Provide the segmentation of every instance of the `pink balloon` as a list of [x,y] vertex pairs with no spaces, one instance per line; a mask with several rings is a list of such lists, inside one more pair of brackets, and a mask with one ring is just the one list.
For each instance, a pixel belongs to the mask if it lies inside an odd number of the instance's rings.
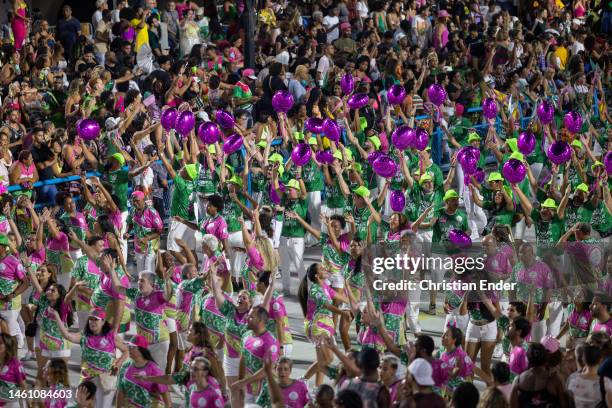
[[401,105],[406,97],[406,91],[403,85],[395,84],[387,91],[387,99],[391,105]]
[[78,135],[84,140],[94,140],[99,136],[100,132],[100,127],[98,123],[93,119],[85,118],[87,119],[82,119],[78,121],[76,126]]
[[292,94],[288,91],[280,90],[273,95],[272,100],[272,105],[276,112],[281,112],[286,113],[293,107],[294,101]]
[[373,161],[372,167],[375,173],[382,177],[387,178],[391,177],[395,175],[397,170],[397,165],[388,155],[382,155]]
[[604,164],[608,175],[612,175],[612,151],[608,151],[610,152],[607,152],[604,158]]
[[[326,118],[323,122],[322,126],[324,135],[329,139],[333,141],[338,141],[340,138],[341,130],[337,123],[333,119]],[[317,133],[319,132],[314,132]]]
[[582,117],[578,112],[574,111],[570,111],[565,115],[564,120],[564,124],[566,129],[571,133],[579,133],[582,127],[583,122]]
[[535,136],[532,132],[528,131],[520,132],[517,142],[518,148],[520,152],[524,155],[528,155],[532,153],[535,149],[537,141]]
[[185,111],[180,113],[176,121],[175,126],[176,131],[184,137],[188,135],[195,126],[195,117],[192,111]]
[[216,143],[219,139],[221,134],[220,130],[216,124],[212,122],[205,122],[200,125],[198,129],[198,135],[202,142],[208,144],[212,144]]
[[352,73],[347,73],[342,76],[342,77],[340,81],[340,85],[342,92],[346,95],[350,94],[353,91],[354,87],[354,80],[351,74]]
[[318,162],[322,164],[329,164],[333,163],[334,157],[333,159],[333,154],[331,151],[327,150],[322,150],[324,151],[320,151],[316,152],[315,157],[317,161]]
[[161,123],[163,128],[167,131],[169,131],[174,128],[178,115],[177,109],[173,108],[167,108],[162,112],[161,117]]
[[453,229],[448,232],[448,238],[450,242],[454,244],[460,248],[467,248],[471,246],[472,242],[471,237],[463,231],[457,229]]
[[520,161],[516,159],[510,159],[503,165],[502,169],[502,173],[507,181],[512,184],[517,184],[523,181],[526,175],[526,168],[524,164]]
[[400,212],[404,210],[405,204],[405,195],[403,191],[399,190],[393,190],[390,195],[390,204],[392,211],[396,212]]
[[554,113],[555,109],[553,104],[547,101],[542,101],[538,106],[536,111],[537,115],[540,120],[542,124],[546,125],[552,122],[554,118]]
[[241,148],[243,144],[242,136],[236,133],[228,137],[225,141],[222,148],[224,153],[227,155],[229,155],[235,152]]
[[496,117],[497,113],[497,106],[495,100],[492,98],[487,98],[483,101],[482,108],[484,117],[488,119],[493,119]]
[[394,130],[391,136],[392,141],[396,148],[400,150],[404,150],[414,145],[416,138],[416,131],[408,126],[404,125],[399,127]]
[[[278,205],[281,203],[281,199],[279,195],[277,193],[272,184],[270,184],[269,189],[269,195],[271,200],[274,204]],[[284,194],[285,190],[285,187],[283,183],[279,181],[279,191],[283,192]]]
[[434,105],[439,106],[443,104],[447,98],[447,94],[443,86],[436,84],[432,84],[428,89],[428,93],[429,99]]
[[347,105],[352,109],[360,109],[368,105],[369,101],[369,98],[367,94],[363,93],[358,93],[350,96],[347,101]]
[[229,129],[233,128],[235,124],[235,120],[232,114],[224,110],[217,110],[215,114],[215,118],[217,123],[223,128],[225,129]]
[[307,164],[310,160],[312,153],[309,144],[305,143],[299,143],[293,148],[291,158],[293,162],[297,166],[303,166]]
[[312,117],[314,118],[309,118],[305,120],[304,127],[310,132],[319,134],[323,133],[324,127],[323,129],[324,120],[320,118],[316,118]]
[[559,165],[563,164],[567,162],[571,159],[571,153],[572,149],[568,143],[563,141],[557,141],[550,145],[547,151],[547,155],[550,160],[555,164]]
[[426,149],[429,143],[429,136],[426,130],[421,128],[417,128],[416,131],[416,138],[414,143],[414,147],[418,150],[422,151]]

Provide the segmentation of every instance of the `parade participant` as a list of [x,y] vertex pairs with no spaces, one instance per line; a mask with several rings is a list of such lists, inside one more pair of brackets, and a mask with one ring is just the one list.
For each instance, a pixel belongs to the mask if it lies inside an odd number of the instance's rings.
[[3,403],[5,407],[16,408],[19,404],[11,395],[11,391],[26,390],[26,374],[24,368],[17,355],[17,344],[14,338],[8,334],[2,333],[0,336],[0,364],[2,368],[0,375],[0,385],[2,385],[2,392],[0,399]]
[[133,211],[128,215],[127,222],[127,232],[134,230],[134,235],[135,239],[134,246],[136,254],[136,264],[137,270],[141,271],[146,270],[151,271],[155,271],[155,265],[156,253],[159,249],[159,240],[163,227],[163,223],[157,211],[152,207],[147,206],[144,193],[141,191],[135,191],[131,194],[133,206]]

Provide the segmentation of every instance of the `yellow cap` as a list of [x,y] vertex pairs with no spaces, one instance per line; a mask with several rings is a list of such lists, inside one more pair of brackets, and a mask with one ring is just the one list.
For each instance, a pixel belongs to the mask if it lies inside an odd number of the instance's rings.
[[354,189],[353,188],[353,193],[364,198],[370,196],[370,192],[368,188],[364,186],[360,186]]
[[500,172],[492,172],[488,177],[487,181],[489,182],[496,181],[502,181],[504,180]]
[[589,188],[587,184],[583,183],[581,183],[576,187],[576,191],[582,191],[586,193],[590,192],[589,191]]
[[190,178],[192,180],[196,180],[198,174],[197,165],[192,163],[193,164],[189,164],[185,165],[185,169],[187,174]]
[[449,189],[449,190],[445,192],[443,199],[445,201],[447,201],[454,198],[459,198],[459,196],[457,192],[453,189]]
[[212,154],[215,154],[216,153],[216,149],[214,144],[213,146],[212,144],[208,146],[208,152]]
[[112,158],[118,161],[122,167],[125,163],[125,157],[120,153],[115,153],[109,157]]
[[419,179],[419,185],[423,185],[425,182],[429,181],[433,181],[433,177],[428,173],[424,173]]
[[583,147],[583,145],[581,141],[577,140],[573,140],[571,144],[572,147],[577,147],[578,149],[582,149]]
[[518,140],[515,138],[509,138],[511,139],[507,139],[506,142],[510,148],[510,149],[512,152],[516,152],[518,149]]
[[255,146],[263,148],[267,147],[268,144],[266,140],[261,140],[255,144],[257,145]]
[[544,208],[550,208],[555,209],[557,208],[557,204],[556,203],[553,199],[549,198],[543,202],[541,206]]
[[474,141],[480,141],[481,139],[477,132],[472,132],[468,134],[468,137],[467,142],[470,143]]
[[377,136],[370,136],[372,137],[368,137],[368,139],[372,144],[374,146],[375,150],[379,150],[381,145],[381,142],[379,137]]
[[343,160],[342,151],[338,150],[337,150],[333,152],[333,156],[334,158],[339,160]]
[[300,187],[299,182],[295,179],[291,179],[286,185],[287,187],[292,188],[299,190],[300,190]]
[[243,181],[241,177],[236,175],[234,176],[233,176],[226,182],[230,183],[235,184],[241,188],[242,188],[243,184]]
[[524,159],[524,158],[523,154],[517,151],[515,151],[510,155],[510,159],[514,159],[518,160],[522,162]]

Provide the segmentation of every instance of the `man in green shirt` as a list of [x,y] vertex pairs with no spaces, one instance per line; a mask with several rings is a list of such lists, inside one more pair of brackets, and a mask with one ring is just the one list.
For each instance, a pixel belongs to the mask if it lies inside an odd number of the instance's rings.
[[286,296],[290,295],[291,274],[296,273],[301,283],[305,273],[303,264],[304,246],[304,238],[306,231],[294,214],[298,214],[301,218],[305,218],[308,211],[308,203],[306,197],[306,190],[303,179],[291,179],[286,185],[286,191],[282,201],[284,209],[284,215],[281,236],[281,242],[279,250],[281,259],[282,281],[283,291]]
[[[355,238],[357,238],[363,242],[365,242],[367,237],[367,226],[369,217],[373,213],[378,213],[379,207],[378,202],[372,203],[369,198],[371,194],[366,186],[360,186],[352,190],[353,194],[353,205],[350,213],[352,216],[355,227]],[[377,229],[377,223],[373,222],[370,228],[372,237],[376,237]]]
[[[306,187],[308,204],[308,212],[311,224],[316,230],[321,228],[319,217],[320,212],[321,214],[321,193],[324,186],[323,173],[319,165],[314,160],[310,160],[302,169],[302,175],[305,187]],[[309,144],[317,146],[317,142],[316,138],[312,137],[308,141]],[[317,243],[315,239],[310,240],[306,240],[310,242]]]
[[198,176],[198,169],[197,164],[192,163],[184,165],[178,173],[173,168],[171,164],[163,154],[160,155],[161,160],[173,181],[173,186],[170,211],[171,220],[167,240],[167,250],[174,254],[179,254],[183,249],[176,243],[176,239],[182,239],[191,248],[195,248],[195,231],[178,219],[195,223],[195,213],[194,209],[195,199],[195,194],[194,192]]

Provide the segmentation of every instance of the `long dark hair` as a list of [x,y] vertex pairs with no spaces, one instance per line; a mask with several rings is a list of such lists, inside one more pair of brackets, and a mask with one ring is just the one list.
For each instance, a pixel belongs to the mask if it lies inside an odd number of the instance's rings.
[[63,304],[68,310],[66,322],[66,326],[68,327],[72,326],[73,322],[74,322],[70,302],[64,302],[66,295],[66,290],[63,285],[56,283],[51,284],[53,285],[48,285],[47,289],[52,288],[50,287],[55,286],[58,292],[59,297],[55,304],[51,304],[51,307],[56,310],[59,316],[61,317],[61,308]]
[[[112,328],[109,322],[105,321],[102,327],[101,331],[98,335],[100,336],[104,336],[110,332]],[[96,336],[97,335],[93,333],[89,327],[89,323],[85,324],[85,327],[83,332],[86,337],[92,336]]]
[[[351,276],[353,276],[357,275],[361,273],[362,265],[362,254],[361,254],[356,258],[355,259],[355,264],[354,268],[352,268],[351,272]],[[353,237],[353,241],[361,245],[362,240],[358,237]]]
[[313,283],[316,283],[317,267],[321,265],[315,262],[308,267],[307,272],[299,286],[298,293],[298,300],[302,309],[304,316],[305,316],[307,312],[308,290],[308,280]]
[[211,346],[209,332],[207,326],[203,323],[198,321],[192,323],[192,328],[197,335],[196,342],[193,344],[199,347],[203,347],[208,348],[212,350],[214,348]]
[[139,346],[137,347],[143,358],[148,361],[153,362],[157,364],[153,357],[152,356],[151,352],[146,348],[144,348]]

